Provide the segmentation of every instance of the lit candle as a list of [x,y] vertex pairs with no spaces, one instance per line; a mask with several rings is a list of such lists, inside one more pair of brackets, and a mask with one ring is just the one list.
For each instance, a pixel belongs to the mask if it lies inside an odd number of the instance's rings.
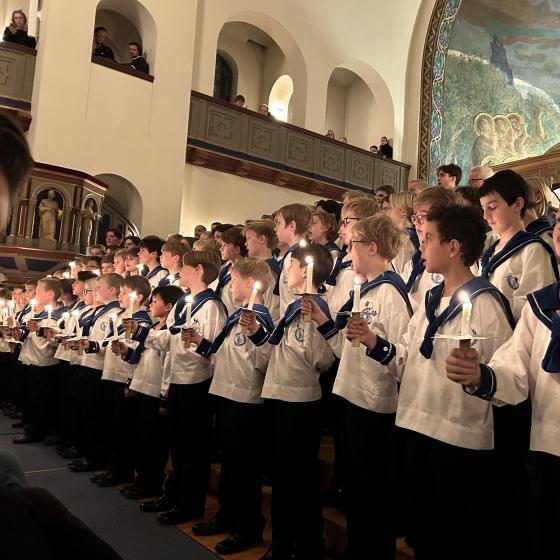
[[128,294],[129,299],[128,314],[131,318],[134,312],[134,306],[136,301],[137,293],[136,291],[132,291]]
[[140,275],[142,275],[144,269],[144,265],[143,264],[140,264],[136,265],[136,266]]
[[74,278],[75,278],[76,261],[72,261],[68,263],[71,270],[71,277]]
[[466,292],[462,292],[460,295],[462,302],[462,308],[461,331],[461,336],[470,336],[471,332],[470,323],[471,322],[472,304]]
[[37,304],[37,300],[34,298],[30,300],[30,313],[33,318],[35,314],[35,308]]
[[307,265],[306,288],[305,293],[309,294],[313,292],[313,279],[314,261],[311,256],[305,257],[305,261]]
[[74,318],[76,326],[76,337],[81,339],[82,335],[82,329],[80,325],[79,324],[80,310],[76,310],[72,312],[72,317]]
[[52,319],[52,313],[53,307],[50,303],[45,306],[45,310],[47,311],[47,323],[49,326]]
[[0,325],[4,325],[5,313],[6,307],[5,300],[1,299],[3,300],[0,300]]
[[117,315],[116,313],[112,313],[110,316],[111,322],[112,322],[112,326],[113,336],[116,337],[118,336],[117,323]]
[[65,279],[69,279],[70,277],[70,272],[69,274],[66,270],[66,272],[63,272],[63,278]]
[[93,273],[99,277],[100,275],[101,277],[101,273],[99,269],[95,269],[94,271],[93,269]]
[[353,304],[352,313],[360,313],[360,309],[361,303],[360,299],[361,281],[359,277],[354,277],[354,283]]
[[192,298],[189,294],[189,296],[186,296],[186,313],[185,328],[191,328],[192,303]]
[[15,318],[15,311],[16,305],[15,301],[11,300],[8,303],[8,318],[13,319]]
[[248,312],[252,310],[255,302],[256,297],[261,288],[261,286],[260,282],[256,281],[254,283],[252,292],[249,301],[247,308]]
[[70,317],[70,313],[66,311],[62,315],[62,317],[64,321],[65,329],[67,329]]
[[305,239],[301,239],[299,243],[299,246],[303,248],[307,246],[307,241]]

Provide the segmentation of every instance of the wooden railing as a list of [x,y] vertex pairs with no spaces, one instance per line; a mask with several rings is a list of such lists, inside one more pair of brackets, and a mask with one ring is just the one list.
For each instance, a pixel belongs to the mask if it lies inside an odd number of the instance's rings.
[[29,112],[31,109],[31,103],[37,50],[15,44],[4,42],[0,42],[0,106],[12,110]]
[[230,104],[193,90],[191,94],[186,162],[196,165],[200,165],[316,195],[340,198],[344,190],[351,189],[371,193],[374,188],[384,184],[391,184],[397,191],[406,189],[410,166],[401,162],[376,156],[366,150],[330,139],[316,133]]

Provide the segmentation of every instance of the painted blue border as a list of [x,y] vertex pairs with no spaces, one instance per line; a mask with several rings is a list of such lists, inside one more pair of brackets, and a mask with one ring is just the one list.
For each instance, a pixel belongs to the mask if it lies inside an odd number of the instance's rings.
[[4,106],[31,111],[31,103],[17,100],[1,96],[0,97],[0,104]]

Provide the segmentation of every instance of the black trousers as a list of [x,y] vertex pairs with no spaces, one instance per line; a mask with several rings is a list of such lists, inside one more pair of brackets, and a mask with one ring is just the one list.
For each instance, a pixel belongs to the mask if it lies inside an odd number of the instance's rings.
[[297,558],[313,560],[323,557],[323,520],[321,503],[318,455],[321,436],[321,402],[295,402],[273,401],[275,417],[275,462],[271,512],[273,531],[273,546],[282,554],[289,552],[295,547]]
[[29,365],[27,369],[29,384],[29,409],[28,420],[26,431],[34,437],[43,437],[48,434],[52,423],[53,416],[56,412],[56,378],[58,365],[43,367],[33,365]]
[[219,402],[222,432],[222,466],[219,490],[220,516],[228,525],[234,533],[240,533],[251,539],[261,538],[264,520],[261,514],[261,477],[262,471],[261,466],[260,446],[263,439],[263,430],[264,404],[241,403],[220,397]]
[[529,399],[515,406],[492,407],[494,422],[495,445],[494,454],[495,484],[495,525],[498,536],[500,548],[509,560],[525,560],[530,554],[529,535],[529,484],[528,457],[531,423],[531,404]]
[[24,424],[28,423],[30,419],[29,415],[30,411],[30,400],[29,381],[28,366],[17,360],[14,368],[16,403],[18,410],[22,413],[22,417]]
[[58,391],[57,395],[58,413],[58,432],[60,435],[62,441],[66,443],[70,442],[71,421],[70,410],[70,401],[71,397],[70,390],[70,378],[71,372],[69,362],[65,360],[59,360],[57,375],[58,379]]
[[88,461],[92,463],[95,467],[101,469],[107,466],[109,458],[109,447],[105,435],[107,431],[107,416],[104,406],[104,400],[102,376],[102,371],[90,368],[84,366],[80,366],[79,376],[81,403],[83,415],[83,439],[85,454]]
[[492,495],[494,479],[492,475],[492,451],[471,450],[450,445],[412,431],[406,431],[406,463],[410,503],[409,505],[415,560],[472,560],[492,560],[505,557],[498,554],[493,526]]
[[395,500],[394,488],[395,414],[381,414],[364,409],[344,400],[344,445],[346,473],[345,487],[347,526],[347,546],[345,558],[349,560],[360,560],[369,557],[379,560],[394,560],[396,551]]
[[171,384],[168,395],[168,413],[169,439],[173,472],[173,477],[166,484],[166,491],[173,502],[197,515],[203,515],[210,476],[211,435],[212,429],[212,412],[209,400],[208,390],[211,383],[211,378],[200,383],[192,384]]
[[134,404],[131,399],[125,398],[125,384],[109,380],[102,380],[106,420],[104,438],[108,445],[109,453],[109,460],[108,469],[110,473],[124,480],[132,480],[134,476]]
[[531,560],[541,560],[558,557],[558,541],[557,532],[560,525],[560,457],[542,452],[529,452],[530,485],[531,541]]
[[167,417],[159,415],[160,398],[139,393],[135,393],[134,397],[131,401],[134,409],[135,468],[137,475],[137,485],[145,488],[161,490],[162,485],[165,478],[165,469],[169,453]]
[[68,442],[81,450],[85,450],[85,426],[84,411],[82,405],[83,398],[81,391],[83,385],[80,380],[80,376],[81,366],[73,364],[68,364],[65,372],[67,375],[65,382],[68,395],[68,400],[64,409],[64,415],[66,427],[68,431]]

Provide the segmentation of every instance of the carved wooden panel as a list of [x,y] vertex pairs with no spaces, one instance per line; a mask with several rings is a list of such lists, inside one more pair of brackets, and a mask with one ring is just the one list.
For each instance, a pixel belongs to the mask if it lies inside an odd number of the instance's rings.
[[280,147],[279,128],[274,124],[258,119],[249,118],[249,123],[247,143],[247,153],[259,157],[263,157],[272,161],[278,161],[280,153]]
[[358,153],[347,153],[347,160],[346,181],[353,184],[365,187],[369,187],[373,186],[374,172],[374,158],[364,156]]
[[308,171],[312,171],[313,165],[313,149],[314,145],[313,138],[292,131],[288,131],[286,136],[285,159],[286,164],[292,167]]
[[340,148],[329,143],[324,142],[320,142],[318,157],[315,168],[316,173],[328,177],[343,180],[345,172],[345,167],[344,163],[345,159],[344,148]]
[[20,81],[19,74],[24,71],[24,67],[20,66],[19,62],[24,63],[24,56],[6,51],[0,52],[0,95],[2,96],[15,98],[19,97]]
[[208,108],[206,127],[206,138],[208,142],[227,147],[234,150],[239,150],[241,147],[241,134],[242,128],[241,115],[237,113],[218,106],[212,106]]
[[378,187],[382,185],[389,185],[393,186],[396,190],[399,189],[400,183],[400,172],[398,168],[382,161],[378,161],[376,166],[375,173],[375,187]]

